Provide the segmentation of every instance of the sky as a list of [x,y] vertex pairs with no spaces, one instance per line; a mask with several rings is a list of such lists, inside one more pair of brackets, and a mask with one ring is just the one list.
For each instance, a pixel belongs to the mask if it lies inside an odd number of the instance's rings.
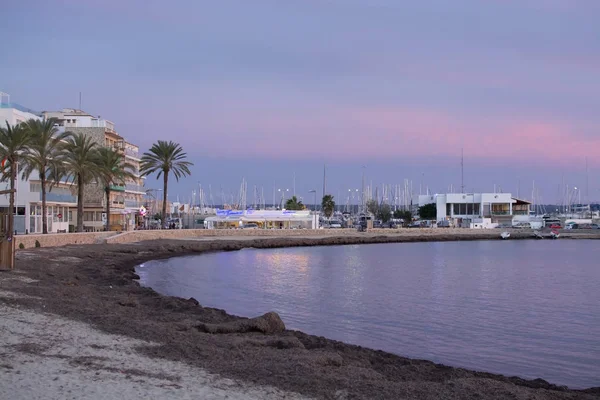
[[[367,184],[403,184],[405,179],[412,181],[414,193],[458,191],[463,181],[466,192],[500,190],[531,199],[535,187],[537,202],[559,203],[562,184],[580,188],[582,200],[600,200],[600,23],[600,2],[596,0],[436,0],[405,2],[394,0],[182,0],[169,2],[150,0],[22,0],[2,2],[0,90],[9,93],[12,101],[37,110],[76,109],[82,92],[82,109],[115,122],[117,131],[145,151],[157,140],[172,140],[181,144],[194,164],[192,175],[171,186],[169,199],[187,199],[198,186],[212,189],[213,198],[238,192],[243,177],[248,183],[248,203],[252,203],[255,184],[270,203],[273,189],[288,189],[308,201],[311,188],[322,192],[324,163],[327,167],[327,191],[344,204],[349,190],[361,188],[363,172]],[[150,176],[145,186],[158,189],[162,183]],[[461,148],[465,156],[461,180]]]

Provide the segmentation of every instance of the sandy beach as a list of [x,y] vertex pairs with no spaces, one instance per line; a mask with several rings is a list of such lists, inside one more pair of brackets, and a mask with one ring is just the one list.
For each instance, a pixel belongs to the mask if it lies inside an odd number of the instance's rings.
[[571,390],[540,380],[527,380],[445,366],[422,360],[415,360],[288,330],[275,330],[271,333],[258,332],[210,333],[204,327],[246,323],[247,319],[229,315],[226,311],[203,307],[193,299],[181,299],[163,296],[137,283],[134,267],[144,261],[212,251],[232,251],[247,247],[261,248],[410,241],[498,239],[497,231],[488,236],[408,235],[404,237],[379,235],[348,235],[341,237],[239,238],[204,238],[196,240],[164,240],[126,244],[99,244],[22,250],[17,253],[17,270],[0,272],[0,381],[0,398],[29,399],[86,398],[178,398],[285,399],[306,398],[339,399],[507,399],[600,399],[600,388]]

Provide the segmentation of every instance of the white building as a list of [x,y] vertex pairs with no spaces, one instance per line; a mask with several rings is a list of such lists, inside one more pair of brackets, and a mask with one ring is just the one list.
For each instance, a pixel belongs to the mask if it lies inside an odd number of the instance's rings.
[[436,222],[447,221],[452,225],[459,227],[485,228],[494,226],[501,223],[512,224],[513,216],[520,215],[528,216],[530,203],[526,201],[514,198],[510,193],[446,193],[448,194],[421,195],[417,198],[419,206],[434,203],[437,211]]
[[242,228],[248,224],[255,224],[261,229],[318,229],[318,215],[311,215],[311,211],[307,210],[296,211],[290,210],[217,210],[217,215],[205,219],[205,227],[210,229]]
[[[16,182],[15,207],[15,221],[14,229],[18,234],[31,233],[42,233],[41,184],[38,173],[34,172],[28,180],[23,180],[20,173]],[[77,199],[71,190],[72,184],[60,183],[47,193],[47,198],[48,228],[49,232],[68,231],[72,215],[70,208],[76,206]],[[10,102],[10,96],[0,91],[0,122],[4,128],[7,121],[11,126],[33,119],[42,120],[41,114],[21,105]],[[9,194],[0,196],[0,212],[8,214]],[[10,181],[0,183],[0,190],[10,189]]]
[[0,91],[0,125],[5,129],[7,121],[12,126],[13,126],[31,119],[41,120],[41,114],[15,103],[11,103],[9,94]]

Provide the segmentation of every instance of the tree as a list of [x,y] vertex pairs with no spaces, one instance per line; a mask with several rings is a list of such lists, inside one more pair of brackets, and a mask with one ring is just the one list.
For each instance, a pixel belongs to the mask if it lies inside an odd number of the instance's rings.
[[400,219],[403,221],[403,225],[405,226],[412,221],[412,212],[409,210],[402,210],[398,209],[393,214],[395,219]]
[[99,161],[98,145],[93,140],[90,136],[79,133],[68,138],[64,146],[64,152],[59,159],[61,163],[60,167],[61,169],[60,173],[65,175],[67,180],[71,180],[76,183],[78,192],[77,201],[77,232],[83,232],[84,189],[86,184],[100,177],[101,165]]
[[385,223],[389,222],[392,216],[391,207],[387,204],[381,204],[379,207],[377,214],[377,218],[383,222],[384,223]]
[[305,208],[304,204],[300,201],[299,202],[296,196],[292,196],[292,198],[288,199],[285,204],[285,208],[288,210],[304,210]]
[[366,207],[367,211],[375,216],[377,216],[379,209],[379,202],[378,204],[377,200],[371,199],[366,202]]
[[322,199],[322,204],[321,204],[324,215],[328,218],[330,218],[333,214],[335,209],[335,205],[334,196],[330,195],[324,195]]
[[32,119],[25,122],[23,127],[30,137],[30,143],[24,156],[25,163],[26,163],[23,173],[23,178],[28,179],[31,174],[34,170],[39,172],[41,183],[42,223],[42,234],[48,234],[46,192],[51,190],[53,186],[56,182],[50,178],[57,176],[57,172],[60,168],[60,154],[64,147],[64,142],[71,134],[64,132],[60,133],[57,127],[57,121],[54,117],[43,121]]
[[426,220],[435,220],[437,217],[437,208],[435,203],[430,203],[419,207],[418,212],[421,219]]
[[2,166],[3,180],[7,178],[10,179],[10,186],[11,192],[9,196],[9,212],[8,229],[9,235],[13,235],[14,227],[15,194],[14,192],[17,175],[19,167],[19,162],[23,157],[27,150],[30,143],[30,136],[27,130],[20,124],[11,127],[6,121],[6,128],[0,128],[0,158],[2,161]]
[[118,184],[124,184],[125,180],[135,178],[134,174],[130,171],[136,168],[131,164],[125,162],[123,156],[115,150],[111,148],[102,147],[97,150],[97,158],[98,176],[105,195],[106,205],[106,231],[110,230],[110,202],[111,186]]
[[143,154],[141,160],[141,165],[140,170],[142,174],[146,176],[153,173],[157,173],[157,180],[163,175],[163,193],[162,220],[163,228],[166,222],[166,213],[168,193],[167,194],[169,173],[172,172],[178,182],[180,177],[191,175],[189,168],[194,164],[186,160],[187,155],[179,144],[171,141],[168,142],[160,140],[152,146],[149,151]]

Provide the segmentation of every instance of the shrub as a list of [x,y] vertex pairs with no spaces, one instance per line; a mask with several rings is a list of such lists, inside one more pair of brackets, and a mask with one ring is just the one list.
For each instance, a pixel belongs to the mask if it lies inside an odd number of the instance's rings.
[[20,243],[19,245],[19,249],[24,249],[25,247],[23,243]]
[[35,247],[37,248],[41,247],[41,245],[39,241],[37,239],[35,242]]

